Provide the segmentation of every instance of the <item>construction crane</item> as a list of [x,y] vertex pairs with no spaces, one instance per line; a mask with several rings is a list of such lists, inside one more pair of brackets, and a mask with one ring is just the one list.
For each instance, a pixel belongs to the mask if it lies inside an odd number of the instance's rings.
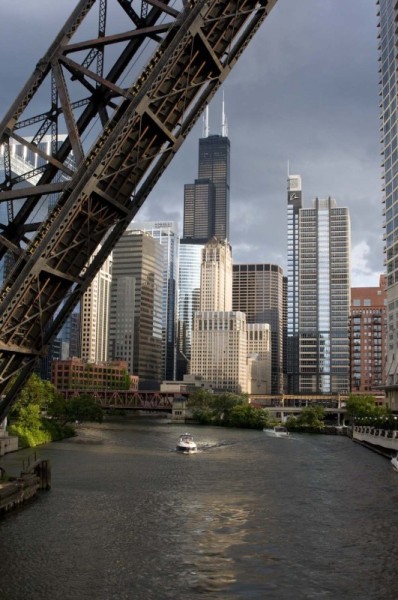
[[[110,252],[169,164],[195,123],[275,4],[276,0],[181,0],[172,4],[167,0],[80,0],[0,124],[0,145],[4,159],[4,181],[0,183],[0,207],[6,205],[7,220],[0,224],[0,260],[7,258],[8,267],[0,297],[0,422],[4,419],[39,358],[45,356],[49,346]],[[27,156],[32,167],[22,173],[13,171],[13,155]],[[51,153],[43,147],[43,136],[51,136]],[[102,248],[90,259],[100,243]]]

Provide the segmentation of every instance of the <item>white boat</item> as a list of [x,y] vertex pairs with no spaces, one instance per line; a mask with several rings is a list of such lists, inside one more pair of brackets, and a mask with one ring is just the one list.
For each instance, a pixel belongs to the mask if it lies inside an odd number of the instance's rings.
[[391,459],[391,463],[394,469],[394,470],[398,472],[398,453],[396,456]]
[[282,438],[280,437],[285,437],[289,436],[289,433],[285,426],[275,426],[272,428],[264,428],[263,430],[268,436]]
[[176,449],[177,451],[182,452],[188,454],[197,452],[197,446],[193,439],[192,435],[188,433],[186,433],[181,435],[177,444]]

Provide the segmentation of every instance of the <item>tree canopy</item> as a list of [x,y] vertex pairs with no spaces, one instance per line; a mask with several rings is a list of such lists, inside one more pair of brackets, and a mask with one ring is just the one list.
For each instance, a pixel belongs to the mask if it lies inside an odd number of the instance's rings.
[[350,395],[346,402],[346,407],[347,415],[350,419],[357,420],[374,421],[379,420],[381,421],[390,419],[392,417],[391,410],[386,407],[377,405],[374,397],[370,396]]
[[249,404],[247,395],[224,392],[220,394],[214,394],[206,390],[200,389],[191,394],[187,405],[192,409],[194,418],[203,424],[209,424],[239,427],[244,427],[260,429],[270,424],[268,413],[264,410],[253,406]]

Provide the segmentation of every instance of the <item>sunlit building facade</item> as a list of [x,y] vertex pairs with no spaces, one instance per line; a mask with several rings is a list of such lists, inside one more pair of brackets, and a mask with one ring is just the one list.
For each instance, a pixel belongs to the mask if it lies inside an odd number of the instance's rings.
[[232,311],[232,254],[230,244],[225,240],[218,240],[214,238],[204,246],[202,253],[200,295],[200,310],[205,311]]
[[269,324],[263,323],[256,323],[252,324],[247,324],[247,339],[248,369],[247,374],[248,380],[247,393],[260,395],[271,393],[271,337]]
[[194,315],[193,340],[191,362],[191,374],[198,375],[215,390],[223,390],[238,393],[247,393],[247,331],[245,314],[240,312],[208,311],[198,311]]
[[[81,302],[81,359],[92,362],[104,362],[108,360],[109,313],[110,301],[111,273],[111,255],[105,261],[83,296]],[[91,262],[101,247],[92,255]]]
[[177,307],[179,248],[178,223],[158,221],[160,222],[154,222],[130,223],[129,230],[140,230],[148,233],[159,242],[163,255],[163,280],[162,303],[162,358],[163,380],[173,380],[176,378],[177,322]]
[[[162,300],[163,278],[163,253],[159,242],[146,232],[126,230],[113,250],[109,338],[109,360],[127,360],[130,374],[138,375],[141,389],[158,389],[162,376]],[[120,355],[125,348],[129,349],[128,356]]]

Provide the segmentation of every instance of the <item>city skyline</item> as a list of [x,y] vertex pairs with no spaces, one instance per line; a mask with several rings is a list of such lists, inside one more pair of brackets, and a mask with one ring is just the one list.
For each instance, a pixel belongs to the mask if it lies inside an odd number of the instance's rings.
[[[234,262],[269,262],[281,264],[286,273],[286,201],[287,160],[292,172],[301,174],[303,185],[303,206],[310,206],[313,198],[333,196],[339,204],[349,207],[352,218],[352,286],[377,285],[379,275],[383,270],[383,261],[379,114],[376,9],[375,0],[348,0],[344,3],[303,0],[300,5],[294,0],[278,0],[277,4],[223,87],[231,144],[231,241]],[[47,0],[37,0],[34,6],[23,6],[10,0],[3,0],[2,7],[1,45],[4,59],[1,67],[0,114],[1,118],[77,3],[73,0],[60,0],[56,7]],[[200,119],[172,164],[161,179],[137,216],[137,220],[177,221],[182,234],[183,185],[195,177],[197,165],[197,142],[203,133]],[[221,133],[221,90],[210,106],[210,133]],[[15,52],[12,27],[4,27],[9,18],[15,22],[30,52]],[[46,13],[46,22],[40,17]]]

